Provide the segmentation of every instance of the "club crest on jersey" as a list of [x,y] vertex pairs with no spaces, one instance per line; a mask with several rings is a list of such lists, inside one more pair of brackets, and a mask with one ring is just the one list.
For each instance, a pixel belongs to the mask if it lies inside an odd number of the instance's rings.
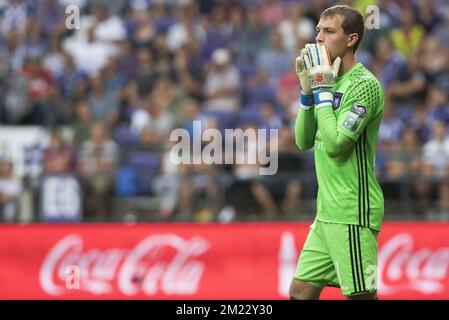
[[355,102],[352,106],[351,111],[357,115],[362,118],[366,116],[367,110],[363,105],[356,103]]
[[354,103],[351,108],[346,117],[346,118],[342,124],[343,127],[353,132],[357,132],[362,122],[363,118],[365,118],[367,114],[367,110],[366,107],[360,104],[356,103]]
[[333,110],[337,110],[340,106],[341,101],[342,99],[343,93],[337,92],[334,93],[333,106]]

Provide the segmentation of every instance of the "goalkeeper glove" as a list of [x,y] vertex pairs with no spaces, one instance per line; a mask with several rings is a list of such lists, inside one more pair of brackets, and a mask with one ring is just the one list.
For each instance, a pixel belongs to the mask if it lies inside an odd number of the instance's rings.
[[329,52],[325,46],[320,46],[316,44],[307,44],[306,47],[307,53],[304,57],[304,64],[313,95],[314,101],[317,108],[328,106],[332,106],[333,98],[332,88],[334,84],[334,78],[337,77],[341,61],[340,57],[336,58],[332,65]]
[[313,106],[314,102],[313,98],[313,94],[307,74],[307,71],[305,67],[304,60],[304,56],[308,54],[304,47],[301,51],[301,55],[296,58],[295,65],[296,76],[297,76],[301,89],[301,97],[300,99],[301,103],[301,107],[306,108],[304,109],[309,109]]

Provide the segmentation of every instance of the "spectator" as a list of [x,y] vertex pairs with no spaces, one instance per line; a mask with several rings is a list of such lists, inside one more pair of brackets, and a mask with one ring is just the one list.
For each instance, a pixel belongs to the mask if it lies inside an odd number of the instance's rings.
[[86,95],[88,84],[88,78],[87,74],[80,69],[76,67],[73,57],[69,53],[64,53],[63,67],[60,73],[56,74],[55,81],[62,99],[67,102],[70,103],[80,100]]
[[138,136],[142,133],[143,128],[147,127],[151,132],[152,140],[155,148],[158,148],[162,146],[163,142],[167,141],[170,132],[173,126],[173,118],[164,108],[164,106],[151,95],[142,100],[143,107],[135,110],[132,114],[131,119],[130,130]]
[[3,3],[0,9],[2,19],[0,26],[2,34],[5,35],[11,32],[17,32],[19,35],[24,36],[26,31],[27,26],[29,9],[26,2],[22,0],[8,0],[7,3]]
[[75,155],[74,150],[64,139],[62,135],[58,130],[51,131],[50,140],[48,147],[44,149],[43,154],[43,170],[44,174],[54,174],[75,173]]
[[280,116],[276,113],[276,109],[274,105],[270,102],[266,102],[262,104],[261,109],[261,119],[259,128],[267,130],[269,135],[269,130],[272,129],[278,130],[281,129],[282,125],[282,120]]
[[213,68],[207,73],[204,89],[204,94],[206,99],[204,107],[205,110],[232,112],[239,110],[240,104],[238,90],[240,83],[240,76],[238,70],[234,67],[230,65],[230,60],[231,58],[228,50],[224,49],[216,49],[212,56]]
[[[257,132],[257,126],[251,123],[247,123],[243,128],[244,132],[249,132],[246,138],[240,137],[236,141],[235,161],[231,168],[233,180],[226,190],[226,204],[225,208],[232,211],[236,211],[236,214],[241,217],[250,218],[258,213],[259,208],[254,206],[251,202],[255,203],[255,195],[257,198],[257,186],[255,183],[259,178],[261,165],[259,161],[258,152],[261,152],[262,148],[257,148],[264,146],[264,141],[258,141]],[[266,205],[261,215],[266,218],[272,218],[275,214],[274,207]]]
[[[67,17],[65,13],[65,9],[69,5],[64,5],[62,0],[45,0],[40,2],[36,7],[35,19],[42,23],[42,30],[45,34],[50,35],[51,38],[56,38],[60,36],[65,30],[65,18]],[[72,2],[70,5],[75,5],[77,4]]]
[[27,93],[30,111],[23,121],[26,124],[49,125],[56,123],[59,111],[56,109],[56,105],[52,103],[52,98],[58,96],[50,71],[44,68],[40,57],[30,57],[27,63],[23,66],[21,73],[27,81]]
[[415,22],[414,16],[412,8],[408,7],[404,7],[401,11],[401,23],[400,27],[392,30],[391,33],[391,38],[396,50],[405,57],[407,58],[415,54],[417,50],[420,46],[424,35],[424,28],[420,25]]
[[426,106],[425,104],[427,119],[428,123],[430,127],[433,127],[435,122],[442,121],[449,125],[449,101],[448,103],[449,94],[442,88],[436,84],[428,86],[428,93],[426,99]]
[[304,16],[304,11],[305,7],[303,3],[291,2],[288,6],[288,15],[285,19],[280,22],[278,27],[281,35],[284,48],[289,51],[294,52],[294,51],[299,52],[298,49],[301,49],[307,43],[312,41],[314,33],[314,26],[313,22],[308,18]]
[[403,133],[404,126],[400,119],[395,115],[395,111],[390,97],[387,94],[385,97],[384,110],[384,114],[382,122],[380,126],[378,139],[378,143],[381,151],[389,152],[389,150],[397,148],[401,141],[402,131]]
[[219,175],[219,167],[212,165],[202,164],[192,164],[181,166],[180,171],[181,177],[181,181],[179,197],[179,209],[178,218],[182,220],[192,220],[198,222],[209,222],[214,220],[221,204],[221,198],[222,192],[218,177]]
[[[114,14],[112,15],[110,14],[109,7],[111,5],[111,1],[97,0],[92,2],[90,10],[95,22],[95,38],[99,41],[103,43],[110,44],[116,44],[121,41],[125,40],[126,36],[126,30],[124,27],[123,22],[120,16]],[[117,3],[117,0],[113,1]]]
[[258,12],[258,14],[261,18],[262,23],[268,27],[273,28],[279,24],[286,15],[286,11],[284,2],[280,1],[272,0],[262,0]]
[[230,22],[229,17],[229,7],[223,3],[218,3],[212,8],[212,12],[210,14],[210,20],[206,32],[206,38],[204,43],[202,56],[206,59],[209,59],[211,55],[216,49],[223,48],[229,48],[233,42],[236,36],[236,32]]
[[123,74],[119,68],[119,57],[114,56],[109,58],[107,63],[104,69],[103,68],[104,87],[107,94],[111,94],[115,97],[117,101],[122,101],[124,93],[124,89],[128,81],[128,80],[125,74]]
[[62,51],[60,40],[57,36],[54,35],[50,37],[48,45],[48,50],[47,54],[43,53],[42,55],[46,57],[43,60],[43,64],[45,68],[49,70],[54,78],[62,72],[64,67],[64,54]]
[[109,138],[107,131],[107,126],[103,123],[98,122],[92,126],[90,138],[81,145],[79,156],[79,166],[78,168],[85,201],[85,207],[84,214],[87,219],[104,219],[110,217],[112,206],[111,200],[114,184],[115,174],[119,156],[119,148],[117,144]]
[[197,61],[194,58],[191,46],[185,45],[178,50],[175,55],[173,63],[173,69],[172,71],[174,79],[179,83],[181,88],[185,93],[198,99],[202,99],[202,91],[204,79],[203,69],[201,64]]
[[[440,23],[442,19],[441,15],[438,11],[434,3],[424,0],[418,0],[416,4],[415,10],[415,14],[417,23],[422,25],[427,33],[432,32],[435,28]],[[449,40],[447,37],[446,40],[447,42]]]
[[80,147],[90,136],[90,129],[94,123],[92,116],[91,109],[89,105],[86,101],[80,101],[76,107],[76,116],[73,125],[73,129],[74,135],[73,139],[75,147]]
[[150,46],[157,31],[152,22],[151,15],[147,9],[134,9],[132,13],[136,25],[132,31],[131,35],[131,39],[134,45],[139,47],[146,46]]
[[[386,170],[386,174],[389,179],[399,179],[409,177],[416,179],[420,172],[422,143],[420,143],[417,133],[413,128],[405,128],[403,132],[400,144],[388,151],[388,161]],[[416,181],[420,183],[417,179]]]
[[448,55],[443,48],[443,44],[439,42],[439,40],[433,37],[427,37],[423,42],[421,47],[423,51],[422,54],[422,65],[429,80],[431,81],[437,77],[440,72],[446,69],[447,71],[447,65]]
[[282,76],[282,75],[291,69],[293,65],[294,55],[283,47],[281,35],[278,30],[273,30],[271,37],[270,47],[263,50],[257,58],[257,67],[266,71],[268,76],[270,85],[276,89]]
[[7,222],[13,222],[17,219],[18,209],[18,200],[21,193],[22,188],[20,180],[14,176],[13,168],[13,164],[11,160],[4,158],[0,158],[0,200],[1,220]]
[[202,130],[203,131],[208,128],[213,128],[215,122],[219,121],[212,116],[208,115],[201,112],[198,100],[191,98],[187,98],[184,102],[182,109],[183,108],[186,114],[184,119],[186,120],[180,126],[187,130],[191,139],[197,139],[201,140],[201,136],[203,132],[194,132],[194,121],[200,121]]
[[291,217],[298,211],[302,188],[301,178],[296,174],[304,169],[301,157],[295,143],[294,135],[288,123],[284,123],[280,129],[279,140],[278,146],[273,144],[271,147],[278,148],[278,170],[274,175],[262,177],[260,180],[256,180],[252,186],[252,191],[257,202],[268,217],[277,219]]
[[423,144],[430,140],[432,134],[431,132],[431,128],[429,124],[428,117],[426,110],[427,109],[420,107],[422,108],[417,108],[414,112],[412,119],[409,122],[410,127],[415,131],[418,137],[420,144]]
[[283,74],[279,82],[276,94],[277,94],[277,101],[282,107],[285,112],[288,115],[291,109],[294,109],[294,117],[296,120],[297,111],[296,109],[298,100],[299,100],[301,92],[297,77],[294,71],[290,71]]
[[160,218],[164,220],[173,218],[175,214],[176,208],[182,210],[183,208],[179,206],[180,180],[179,169],[179,165],[177,165],[170,159],[170,152],[172,144],[167,144],[162,153],[162,162],[160,175],[156,176],[153,182],[153,187],[157,196],[160,200],[159,206]]
[[261,20],[258,14],[254,10],[249,10],[248,13],[247,21],[242,30],[237,37],[237,41],[235,49],[237,56],[238,60],[243,63],[247,63],[254,64],[259,54],[267,45],[269,41],[270,32],[269,28],[263,25]]
[[[155,73],[162,74],[169,73],[172,67],[172,54],[167,48],[167,38],[166,34],[162,33],[158,33],[155,37],[152,47],[153,49],[155,61]],[[188,36],[186,43],[190,42],[192,38]]]
[[[449,8],[447,7],[442,10],[441,14],[441,18],[439,22],[434,28],[431,33],[432,36],[436,38],[439,44],[447,49],[449,49],[449,35],[447,31],[449,27]],[[419,2],[423,2],[425,1],[421,1]],[[436,22],[438,21],[433,20]]]
[[69,53],[73,56],[77,69],[84,71],[90,76],[94,75],[102,69],[106,64],[109,57],[117,54],[117,47],[109,43],[102,42],[96,37],[95,25],[91,25],[87,27],[85,38],[82,36],[74,37],[67,39],[63,42],[63,47],[64,51]]
[[133,77],[132,81],[136,83],[138,90],[138,96],[144,96],[150,93],[156,80],[158,75],[155,71],[154,61],[154,57],[153,53],[151,49],[147,47],[144,47],[137,49],[137,63],[138,67]]
[[185,4],[178,6],[177,13],[179,21],[175,24],[170,27],[167,34],[167,47],[169,51],[173,53],[186,43],[190,37],[196,39],[199,43],[203,44],[206,38],[206,32],[202,25],[197,21],[195,20],[194,13],[194,6],[190,1]]
[[399,104],[414,108],[424,102],[426,90],[426,75],[421,65],[419,56],[415,55],[410,55],[407,60],[407,68],[406,72],[400,74],[397,80],[392,83],[392,87],[390,91],[393,98]]
[[171,14],[168,12],[166,3],[162,1],[152,1],[150,5],[151,5],[150,9],[153,17],[154,24],[158,31],[164,33],[166,33],[170,28],[172,26],[177,23],[176,17],[175,17]]
[[[171,122],[175,121],[179,123],[181,121],[183,114],[181,107],[182,101],[184,100],[185,94],[182,88],[173,84],[171,77],[167,74],[161,74],[154,86],[152,93],[152,99],[155,104],[159,105],[159,109],[163,112],[169,116]],[[174,123],[170,123],[168,130],[170,130]]]
[[135,48],[130,40],[126,40],[121,42],[120,48],[120,52],[117,58],[118,68],[125,79],[130,80],[137,71],[138,70],[137,57]]
[[25,40],[25,44],[27,49],[27,57],[43,57],[48,50],[47,44],[42,35],[42,29],[41,25],[39,21],[30,21],[29,26],[28,24],[28,29]]
[[117,123],[119,115],[119,105],[116,96],[111,92],[106,91],[105,84],[105,79],[102,73],[98,73],[93,76],[90,81],[91,85],[91,93],[88,99],[89,106],[91,107],[93,119],[96,121],[105,122],[109,127],[113,127]]
[[406,63],[404,58],[394,50],[393,44],[391,42],[388,38],[381,38],[377,43],[377,48],[374,62],[372,68],[374,72],[378,77],[386,91],[390,88],[393,83],[398,79],[400,74],[404,73],[406,69]]
[[423,146],[422,161],[423,161],[422,172],[427,179],[422,179],[418,185],[419,204],[422,210],[428,208],[432,208],[430,201],[432,195],[431,182],[434,182],[434,187],[436,188],[438,203],[436,210],[437,210],[443,213],[447,216],[449,213],[449,185],[447,181],[449,170],[449,139],[447,133],[447,124],[443,121],[437,121],[434,126],[433,134],[434,134],[433,138]]
[[[421,176],[422,163],[421,159],[422,155],[422,144],[419,139],[417,132],[412,127],[406,127],[403,132],[401,139],[398,145],[380,153],[379,156],[383,158],[383,164],[376,166],[380,175],[381,186],[388,202],[392,203],[396,203],[396,199],[405,196],[411,198],[416,198],[423,197],[423,187],[431,187],[426,181],[422,186],[423,180]],[[423,207],[409,205],[408,210],[418,214],[427,209]]]

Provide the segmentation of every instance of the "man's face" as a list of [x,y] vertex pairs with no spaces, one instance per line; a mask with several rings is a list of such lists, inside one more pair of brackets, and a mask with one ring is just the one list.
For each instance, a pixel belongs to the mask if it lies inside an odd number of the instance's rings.
[[316,27],[317,34],[315,39],[317,44],[326,46],[329,50],[332,62],[336,57],[343,57],[347,49],[347,43],[349,39],[349,35],[345,34],[345,33],[342,27],[343,17],[339,15],[333,15],[335,16],[324,17],[320,19]]

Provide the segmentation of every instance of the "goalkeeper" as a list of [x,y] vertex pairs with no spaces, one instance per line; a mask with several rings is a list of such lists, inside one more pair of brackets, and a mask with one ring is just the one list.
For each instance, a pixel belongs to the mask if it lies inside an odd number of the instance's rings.
[[377,237],[380,230],[384,212],[382,191],[375,177],[374,161],[379,127],[382,119],[384,99],[382,87],[378,80],[356,59],[355,54],[364,34],[364,22],[361,14],[348,6],[335,6],[324,10],[316,27],[316,44],[307,44],[296,61],[296,71],[301,87],[301,107],[297,116],[295,132],[296,142],[301,151],[314,148],[316,171],[318,183],[317,214],[300,255],[295,275],[290,288],[291,299],[318,299],[324,286],[340,287],[343,295],[351,299],[377,299],[378,242]]

